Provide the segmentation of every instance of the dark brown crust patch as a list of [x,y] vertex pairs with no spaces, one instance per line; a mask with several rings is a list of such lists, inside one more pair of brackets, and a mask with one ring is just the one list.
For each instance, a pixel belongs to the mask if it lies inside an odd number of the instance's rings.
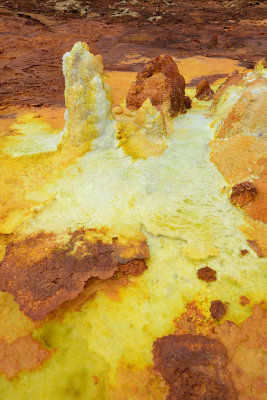
[[[76,298],[83,290],[86,282],[93,277],[102,280],[108,279],[116,275],[134,274],[138,275],[144,271],[145,267],[144,259],[149,257],[149,252],[145,241],[135,244],[136,248],[129,242],[129,252],[127,245],[121,245],[118,241],[108,244],[99,241],[89,241],[84,230],[72,232],[68,243],[60,242],[55,236],[42,233],[35,237],[30,237],[24,241],[12,243],[7,246],[5,256],[0,266],[0,290],[9,292],[14,296],[21,310],[34,320],[44,319],[50,312],[58,307],[64,302]],[[38,243],[38,254],[34,253]]]
[[42,346],[38,341],[29,336],[17,338],[14,342],[10,343],[0,341],[0,374],[4,373],[7,379],[11,379],[15,377],[20,371],[31,371],[40,368],[44,361],[51,357],[51,352]]
[[196,89],[196,93],[195,97],[199,100],[201,100],[208,101],[212,99],[214,95],[214,91],[211,89],[209,84],[207,80],[205,79],[204,79],[197,85]]
[[[180,113],[186,113],[186,108],[184,100],[185,94],[185,81],[183,77],[179,72],[177,65],[169,55],[161,55],[149,61],[141,72],[138,73],[135,81],[130,88],[126,98],[126,106],[131,110],[135,110],[139,109],[147,98],[150,98],[152,105],[169,112],[172,118],[173,117]],[[186,101],[189,106],[188,98]]]
[[244,207],[246,206],[253,201],[254,201],[257,194],[257,189],[254,184],[254,183],[248,181],[244,181],[233,186],[230,198],[232,204],[237,205],[240,207]]
[[215,301],[211,301],[210,311],[211,315],[212,318],[218,320],[222,319],[225,314],[226,314],[227,308],[227,304],[226,304],[219,300],[213,300]]
[[207,266],[203,268],[200,268],[197,272],[198,279],[199,279],[203,280],[207,282],[211,282],[216,281],[216,271],[211,268]]
[[[204,315],[195,302],[187,305],[187,309],[175,322],[176,328],[175,335],[183,335],[187,334],[208,336],[219,341],[225,346],[229,360],[227,364],[227,368],[234,383],[240,399],[245,400],[258,400],[265,398],[266,390],[264,370],[266,363],[266,358],[265,351],[267,348],[266,331],[267,327],[267,318],[266,305],[263,303],[253,306],[253,314],[238,326],[234,323],[227,320],[221,324]],[[211,396],[209,399],[215,399]],[[221,398],[217,396],[216,400]]]
[[170,389],[167,400],[213,400],[217,399],[224,400],[237,400],[237,393],[227,368],[228,358],[225,347],[220,341],[200,335],[185,334],[183,335],[173,335],[165,336],[156,340],[153,344],[153,357],[155,370],[160,373]]
[[241,249],[240,252],[241,256],[243,256],[249,253],[247,249]]

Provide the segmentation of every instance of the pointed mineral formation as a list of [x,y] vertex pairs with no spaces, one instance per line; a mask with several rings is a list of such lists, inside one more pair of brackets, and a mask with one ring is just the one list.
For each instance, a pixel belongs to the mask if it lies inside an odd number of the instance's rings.
[[65,78],[65,102],[66,106],[65,117],[65,125],[62,140],[59,145],[59,148],[77,147],[82,153],[91,149],[92,140],[101,135],[105,130],[107,121],[111,119],[111,92],[109,88],[103,81],[102,75],[103,73],[103,65],[101,55],[94,56],[90,51],[86,43],[77,42],[73,47],[71,51],[66,53],[63,57],[63,71]]

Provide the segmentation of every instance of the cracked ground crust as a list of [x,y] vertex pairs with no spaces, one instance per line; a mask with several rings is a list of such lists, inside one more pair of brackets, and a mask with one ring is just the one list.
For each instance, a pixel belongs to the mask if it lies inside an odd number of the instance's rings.
[[127,274],[140,275],[146,268],[144,259],[149,257],[149,252],[145,241],[137,243],[136,249],[129,248],[129,257],[120,255],[127,250],[127,246],[122,246],[116,241],[112,243],[102,243],[100,239],[94,242],[86,239],[86,230],[80,230],[71,234],[67,243],[61,243],[55,235],[42,233],[28,238],[21,242],[7,244],[5,256],[0,266],[1,270],[0,281],[0,290],[8,292],[13,295],[23,312],[34,320],[44,319],[49,313],[59,307],[62,303],[76,298],[83,290],[86,282],[93,278],[97,278],[101,280],[109,279],[116,274],[120,276]]

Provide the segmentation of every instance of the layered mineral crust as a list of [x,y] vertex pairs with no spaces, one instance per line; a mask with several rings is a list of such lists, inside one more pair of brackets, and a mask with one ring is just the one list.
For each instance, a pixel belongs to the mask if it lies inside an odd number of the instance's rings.
[[112,278],[116,274],[120,276],[127,274],[140,275],[146,268],[144,259],[149,258],[149,252],[146,242],[130,241],[128,246],[122,245],[116,240],[112,243],[104,243],[100,240],[88,239],[86,235],[86,230],[82,229],[71,233],[66,242],[53,234],[40,233],[21,242],[12,243],[7,246],[5,256],[0,265],[1,270],[0,279],[0,290],[8,292],[13,295],[23,312],[34,320],[44,319],[50,312],[58,308],[62,303],[76,298],[82,291],[88,281],[93,278],[103,280]]
[[130,88],[126,98],[126,106],[131,110],[135,110],[139,109],[147,98],[149,98],[153,106],[154,106],[173,117],[186,112],[186,108],[190,108],[190,102],[187,98],[185,102],[185,81],[183,77],[179,72],[177,64],[173,60],[171,56],[167,55],[161,55],[149,61],[146,65],[143,70],[138,73],[135,81]]

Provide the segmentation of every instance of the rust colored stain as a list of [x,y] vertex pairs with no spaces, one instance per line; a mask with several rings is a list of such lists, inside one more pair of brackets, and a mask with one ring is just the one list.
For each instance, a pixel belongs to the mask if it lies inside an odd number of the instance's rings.
[[168,391],[168,387],[164,383],[163,379],[157,374],[155,374],[152,367],[142,368],[137,368],[122,361],[121,361],[117,369],[116,376],[116,385],[112,386],[109,392],[109,400],[124,400],[128,399],[145,400],[166,400],[166,394]]
[[215,301],[211,301],[210,311],[211,315],[212,318],[218,320],[222,319],[223,317],[226,313],[227,309],[227,305],[221,301],[219,300],[213,300]]
[[186,111],[184,100],[185,92],[185,81],[183,77],[179,72],[177,65],[169,55],[162,55],[164,56],[159,56],[149,61],[143,70],[138,73],[135,81],[130,88],[126,98],[126,106],[131,110],[136,110],[140,108],[144,101],[148,98],[150,98],[152,105],[169,112],[172,117],[177,115],[179,113],[185,113]]
[[226,346],[228,354],[230,360],[229,369],[231,376],[240,395],[240,399],[247,399],[260,400],[266,397],[266,375],[265,370],[266,366],[267,336],[267,315],[264,304],[254,306],[252,316],[242,323],[240,327],[229,321],[225,321],[222,325],[216,327],[214,335],[218,339]]
[[[1,270],[0,281],[0,290],[8,292],[13,295],[21,310],[34,320],[44,319],[50,312],[60,306],[63,302],[76,298],[83,290],[86,282],[93,277],[102,280],[108,279],[119,274],[141,274],[146,267],[143,259],[150,257],[146,242],[139,242],[139,247],[130,251],[129,257],[119,255],[127,250],[127,245],[122,246],[117,240],[110,244],[99,241],[91,242],[85,238],[85,231],[82,229],[73,233],[67,243],[60,242],[52,235],[41,233],[35,237],[29,237],[25,241],[7,244],[5,256],[0,266]],[[40,246],[44,248],[42,252],[38,251]]]
[[246,296],[241,296],[240,299],[240,304],[243,306],[247,305],[251,302],[250,301]]
[[212,99],[214,95],[214,91],[211,89],[209,84],[207,80],[205,79],[204,79],[197,85],[196,90],[196,92],[195,97],[199,100],[201,100],[208,101]]
[[255,200],[257,193],[257,189],[253,182],[246,181],[237,184],[233,186],[232,191],[230,197],[232,204],[237,205],[241,207],[245,207],[246,206],[250,203]]
[[170,388],[167,400],[193,400],[197,399],[202,400],[206,399],[237,400],[237,392],[231,379],[227,366],[229,360],[227,354],[225,346],[218,340],[200,335],[185,334],[183,335],[171,335],[160,338],[156,340],[153,345],[153,357],[155,370],[160,373]]
[[20,337],[11,343],[4,342],[0,340],[0,373],[5,374],[7,379],[11,379],[15,377],[20,371],[31,371],[40,368],[44,361],[51,357],[51,352],[43,347],[38,341],[29,336]]
[[247,240],[248,243],[251,248],[255,251],[258,256],[259,257],[263,257],[265,256],[258,244],[257,241],[253,240]]
[[207,282],[211,282],[216,281],[216,271],[211,268],[207,266],[203,268],[202,268],[197,271],[197,274],[198,278]]

